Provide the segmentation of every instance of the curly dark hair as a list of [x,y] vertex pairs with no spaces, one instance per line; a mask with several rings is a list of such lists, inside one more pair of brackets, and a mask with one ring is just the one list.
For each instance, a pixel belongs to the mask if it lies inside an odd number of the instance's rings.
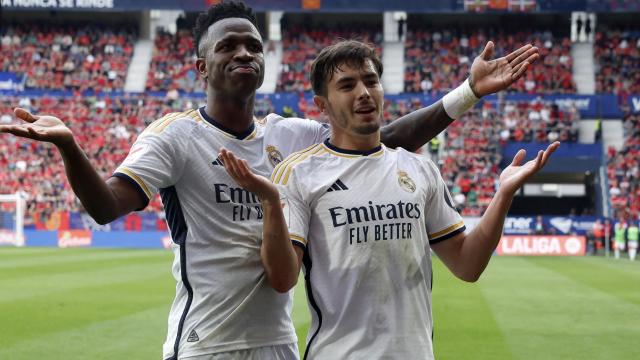
[[243,18],[249,20],[257,29],[257,18],[252,8],[239,1],[223,1],[210,7],[207,11],[202,13],[197,17],[195,26],[193,30],[195,39],[196,55],[200,58],[200,42],[202,37],[206,35],[210,26],[220,20],[228,18]]

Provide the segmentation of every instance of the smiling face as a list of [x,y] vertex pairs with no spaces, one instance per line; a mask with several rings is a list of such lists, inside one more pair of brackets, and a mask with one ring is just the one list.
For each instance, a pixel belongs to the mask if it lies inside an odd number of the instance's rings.
[[197,60],[196,65],[201,75],[206,79],[208,91],[231,96],[244,97],[255,94],[256,90],[261,86],[264,78],[264,60],[262,39],[258,31],[251,22],[243,18],[227,18],[216,22],[210,26],[207,33],[201,40],[199,45],[199,53],[202,57]]
[[314,100],[320,109],[328,115],[334,131],[339,131],[348,136],[365,136],[374,134],[380,129],[381,123],[383,103],[383,91],[379,76],[373,63],[370,59],[366,59],[362,66],[344,63],[337,67],[331,78],[326,84],[326,95],[315,96]]

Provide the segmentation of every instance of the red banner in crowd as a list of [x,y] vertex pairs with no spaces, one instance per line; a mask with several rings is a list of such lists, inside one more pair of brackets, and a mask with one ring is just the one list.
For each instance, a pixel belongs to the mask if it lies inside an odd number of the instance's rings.
[[489,0],[488,5],[489,9],[507,10],[509,5],[509,4],[508,0]]
[[303,9],[307,9],[316,10],[321,8],[321,0],[302,0],[301,3]]
[[525,235],[521,236],[503,236],[496,250],[498,255],[517,255],[540,256],[581,256],[585,255],[586,247],[586,240],[584,236],[532,236]]
[[70,227],[69,223],[69,219],[70,215],[68,211],[55,211],[51,213],[39,212],[33,213],[33,222],[37,230],[68,230]]
[[58,245],[60,248],[77,247],[88,247],[92,245],[92,235],[91,231],[87,230],[65,230],[58,232]]

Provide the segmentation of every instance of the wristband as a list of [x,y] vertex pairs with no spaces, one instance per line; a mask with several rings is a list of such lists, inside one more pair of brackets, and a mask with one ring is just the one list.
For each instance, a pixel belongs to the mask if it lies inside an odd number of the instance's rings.
[[475,96],[469,84],[469,80],[467,79],[459,86],[444,96],[442,100],[445,111],[450,118],[457,119],[465,112],[476,104],[480,99]]

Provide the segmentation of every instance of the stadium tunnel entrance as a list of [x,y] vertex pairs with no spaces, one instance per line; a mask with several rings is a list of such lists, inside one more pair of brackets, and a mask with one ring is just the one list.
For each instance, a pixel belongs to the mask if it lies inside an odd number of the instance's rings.
[[[600,174],[600,169],[602,165],[602,152],[600,143],[594,144],[563,144],[557,152],[551,157],[543,170],[528,181],[514,199],[509,215],[602,215],[604,211],[604,197],[602,196],[603,180]],[[511,143],[504,148],[501,168],[508,166],[515,154],[521,147],[527,151],[527,161],[530,159],[548,144],[516,143]]]

